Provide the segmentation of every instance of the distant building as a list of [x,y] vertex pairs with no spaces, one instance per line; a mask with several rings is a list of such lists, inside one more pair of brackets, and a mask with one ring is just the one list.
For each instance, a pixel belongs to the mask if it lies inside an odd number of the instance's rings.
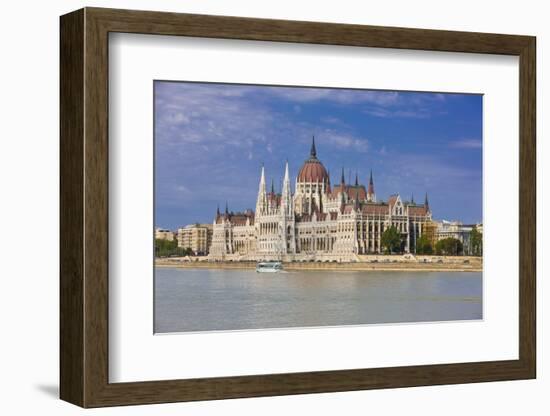
[[476,227],[477,231],[481,234],[483,234],[483,224],[481,223],[477,223],[475,227]]
[[276,193],[272,182],[270,191],[266,190],[265,172],[262,166],[255,212],[251,210],[238,213],[230,212],[227,205],[223,214],[218,209],[213,222],[213,233],[210,257],[215,260],[256,260],[261,259],[347,261],[356,259],[357,255],[384,252],[381,242],[383,232],[391,226],[396,227],[401,237],[403,251],[415,253],[417,239],[426,232],[434,232],[427,194],[423,204],[416,204],[411,196],[411,201],[405,201],[397,194],[390,196],[387,202],[377,200],[371,171],[368,186],[360,185],[357,174],[354,184],[346,184],[343,169],[339,185],[332,186],[329,174],[317,156],[315,144],[313,140],[309,157],[300,169],[295,182],[295,193],[291,191],[288,163],[286,165],[281,193]]
[[437,221],[437,241],[447,238],[455,238],[462,242],[463,246],[464,254],[468,255],[472,253],[472,249],[470,237],[473,229],[476,228],[481,234],[483,229],[482,224],[464,224],[458,221],[449,221],[443,220],[441,221]]
[[155,228],[155,239],[169,240],[170,241],[174,240],[174,233],[171,231],[166,229],[158,228],[159,227]]
[[435,247],[435,245],[438,240],[438,222],[431,220],[433,221],[428,221],[425,223],[423,228],[424,234],[430,243],[432,247]]
[[185,248],[190,248],[196,255],[205,255],[209,253],[209,249],[212,241],[212,232],[213,228],[212,224],[192,224],[178,229],[177,237],[178,247]]

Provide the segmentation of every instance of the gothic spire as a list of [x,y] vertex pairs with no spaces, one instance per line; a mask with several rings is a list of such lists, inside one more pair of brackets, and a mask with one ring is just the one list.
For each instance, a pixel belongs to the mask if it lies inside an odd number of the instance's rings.
[[271,193],[274,194],[275,194],[274,185],[274,181],[272,177],[271,184]]
[[415,204],[414,199],[414,194],[411,194],[411,204]]
[[288,159],[285,164],[285,170],[282,187],[281,194],[281,200],[282,212],[287,216],[291,216],[293,213],[293,204],[291,190],[290,177],[289,172]]
[[228,207],[228,203],[226,200],[225,210],[225,214],[228,215],[229,213]]
[[264,166],[262,163],[261,170],[261,175],[260,179],[258,192],[256,206],[256,211],[258,215],[261,213],[265,206],[266,202],[266,194],[265,171]]
[[359,186],[358,179],[358,174],[356,170],[355,181],[355,186],[357,187]]
[[285,172],[283,182],[283,184],[284,182],[283,187],[285,183],[289,183],[290,184],[289,170],[288,165],[288,159],[285,163]]
[[425,198],[424,206],[429,209],[428,195],[426,191]]
[[313,135],[312,137],[312,143],[310,153],[311,158],[316,158],[316,153],[315,140]]
[[374,202],[374,193],[375,195],[374,187],[372,171],[372,168],[370,171],[370,175],[368,188],[367,191],[368,201]]
[[217,205],[216,217],[219,217],[220,215],[219,202]]
[[345,184],[345,180],[344,167],[342,167],[341,180],[341,185],[344,186]]

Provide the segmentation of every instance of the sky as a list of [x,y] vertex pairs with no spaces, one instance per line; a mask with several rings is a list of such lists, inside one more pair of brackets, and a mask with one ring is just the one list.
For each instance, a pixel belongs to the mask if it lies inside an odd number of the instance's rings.
[[309,155],[312,137],[315,136],[317,156],[329,171],[332,184],[340,183],[341,169],[345,170],[346,181],[358,174],[360,183],[366,184],[372,168],[377,200],[387,200],[391,194],[400,194],[402,199],[410,200],[412,194],[417,203],[422,203],[427,192],[433,218],[475,223],[482,221],[482,95],[464,94],[291,87],[154,81],[155,201],[155,226],[176,229],[187,224],[212,222],[218,205],[222,211],[227,203],[231,212],[255,207],[261,166],[265,165],[267,185],[273,180],[279,192],[287,159],[294,189],[294,181],[300,168]]

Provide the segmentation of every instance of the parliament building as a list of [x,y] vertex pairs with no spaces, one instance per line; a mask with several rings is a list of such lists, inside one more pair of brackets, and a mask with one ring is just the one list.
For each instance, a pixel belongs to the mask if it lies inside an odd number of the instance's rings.
[[371,170],[368,186],[361,185],[356,174],[354,184],[346,183],[343,170],[339,183],[333,186],[328,173],[321,161],[317,158],[315,143],[313,139],[309,158],[303,163],[296,178],[293,194],[290,180],[288,162],[286,164],[281,192],[276,192],[272,183],[270,191],[266,187],[264,166],[261,171],[255,211],[249,210],[236,213],[230,212],[226,204],[225,212],[217,211],[213,224],[212,240],[208,257],[213,260],[231,260],[236,261],[257,260],[308,261],[356,261],[359,255],[384,253],[380,237],[388,227],[393,226],[399,231],[402,241],[402,250],[407,253],[415,253],[416,241],[432,224],[427,195],[423,204],[402,200],[399,194],[391,195],[386,202],[377,199]]

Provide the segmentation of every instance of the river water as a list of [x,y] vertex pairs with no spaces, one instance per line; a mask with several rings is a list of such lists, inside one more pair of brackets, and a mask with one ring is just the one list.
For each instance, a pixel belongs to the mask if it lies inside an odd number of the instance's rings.
[[155,268],[155,333],[175,332],[329,326],[482,319],[482,272],[337,271],[291,271],[279,273],[257,273],[252,270]]

